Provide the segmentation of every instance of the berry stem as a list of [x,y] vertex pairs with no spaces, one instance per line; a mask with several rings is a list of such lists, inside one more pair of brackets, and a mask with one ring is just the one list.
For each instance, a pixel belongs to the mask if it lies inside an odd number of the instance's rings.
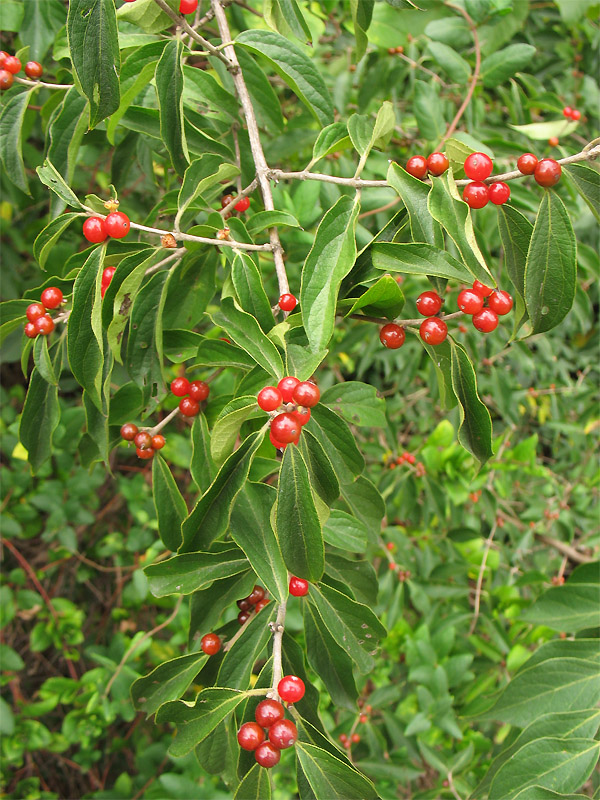
[[279,604],[275,622],[271,625],[273,632],[273,670],[272,687],[268,696],[279,701],[279,696],[277,688],[279,683],[283,676],[282,659],[282,643],[287,606],[287,602]]
[[140,431],[148,430],[151,436],[153,436],[160,432],[166,425],[180,413],[178,405],[165,417],[165,418],[152,428],[148,429],[140,428]]
[[[221,50],[214,46],[207,40],[194,30],[185,19],[182,15],[172,10],[164,0],[154,0],[155,3],[189,36],[197,42],[210,54],[218,58],[225,63],[229,70],[234,69],[234,62],[229,59]],[[232,38],[229,35],[228,39]]]
[[[159,270],[162,267],[174,260],[178,263],[186,252],[187,252],[186,248],[177,248],[168,256],[147,269],[145,272],[145,276],[153,274]],[[173,267],[177,265],[174,263]]]
[[[391,321],[386,318],[369,316],[360,314],[350,314],[349,318],[383,325],[387,324]],[[416,319],[407,319],[407,320],[398,318],[392,321],[403,327],[410,325],[419,325],[424,321],[424,316]],[[439,318],[445,321],[451,319],[463,316],[465,316],[461,310],[450,314],[440,316]],[[339,315],[338,316],[343,317],[343,315]]]
[[220,214],[223,216],[229,212],[234,210],[235,205],[243,198],[249,195],[257,188],[258,184],[258,180],[256,177],[246,188],[241,190],[227,205],[220,210]]
[[[253,106],[237,57],[234,46],[228,45],[225,49],[228,59],[232,63],[231,73],[246,122],[248,136],[256,170],[256,175],[263,199],[264,208],[268,211],[275,210],[269,175],[269,170],[261,143],[258,125]],[[283,257],[283,249],[281,245],[277,228],[273,227],[269,229],[270,239],[270,248],[273,254],[280,295],[289,292],[289,285]],[[232,38],[224,9],[219,0],[210,0],[223,42],[229,42]],[[163,0],[154,0],[158,2]]]
[[28,79],[15,76],[14,81],[19,83],[25,85],[33,87],[41,87],[50,89],[61,90],[68,90],[73,88],[73,84],[54,84],[46,82],[39,80],[28,80]]

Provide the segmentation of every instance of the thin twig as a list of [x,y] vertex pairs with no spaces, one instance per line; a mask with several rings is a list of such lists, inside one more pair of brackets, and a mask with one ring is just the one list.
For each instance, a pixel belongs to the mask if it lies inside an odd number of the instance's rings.
[[595,558],[586,556],[580,553],[572,546],[554,538],[541,534],[536,534],[536,538],[551,547],[552,547],[578,564],[592,563]]
[[491,531],[486,541],[481,564],[477,580],[474,604],[474,615],[468,632],[468,636],[472,635],[476,627],[480,611],[480,607],[482,586],[488,555],[492,545],[494,536],[498,526],[497,517],[494,521]]
[[74,84],[54,84],[38,80],[33,81],[22,78],[15,76],[14,79],[17,82],[23,85],[34,87],[41,87],[50,89],[61,90],[68,90],[73,88]]
[[[381,317],[376,317],[359,314],[350,314],[348,318],[385,325],[390,323],[389,319]],[[414,319],[406,319],[396,318],[394,321],[399,325],[403,327],[411,325],[419,325],[424,321],[425,317],[422,317]],[[444,321],[464,316],[463,311],[459,311],[449,314],[438,317]],[[341,317],[345,315],[337,315]]]
[[220,212],[223,216],[228,213],[234,211],[237,204],[241,199],[249,195],[257,188],[258,184],[258,180],[256,177],[250,184],[239,192],[226,206],[222,208]]
[[233,68],[233,64],[230,60],[224,53],[195,31],[188,23],[183,16],[172,10],[164,0],[153,0],[180,28],[181,28],[192,38],[200,44],[207,52],[223,61],[229,69]]
[[161,268],[167,264],[174,260],[180,261],[182,257],[187,252],[186,248],[178,248],[172,251],[170,255],[148,268],[145,272],[146,276],[150,275],[156,272]]
[[273,636],[273,650],[272,648],[273,662],[272,687],[268,695],[274,699],[279,699],[278,689],[278,685],[282,677],[282,643],[286,613],[287,603],[283,602],[278,607],[276,621],[272,624]]
[[315,173],[308,170],[294,171],[289,172],[278,169],[270,169],[268,172],[268,177],[274,180],[313,180],[342,185],[354,188],[373,188],[377,187],[382,188],[389,187],[387,180],[368,180],[357,178],[348,178],[329,175],[321,173]]

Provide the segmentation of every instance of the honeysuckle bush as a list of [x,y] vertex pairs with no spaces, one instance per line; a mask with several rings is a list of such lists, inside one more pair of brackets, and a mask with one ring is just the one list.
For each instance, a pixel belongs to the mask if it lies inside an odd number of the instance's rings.
[[[13,462],[5,471],[3,629],[4,780],[8,796],[312,798],[569,798],[597,793],[599,653],[596,469],[592,442],[597,425],[596,283],[599,210],[597,40],[593,3],[565,0],[538,9],[521,0],[230,3],[212,0],[184,19],[175,1],[28,0],[4,3],[5,50],[43,65],[42,81],[18,77],[3,95],[0,125],[4,283],[2,330],[10,390],[5,398],[3,454]],[[287,710],[299,738],[271,771],[260,767],[236,742],[236,731],[288,673],[303,678],[307,694]],[[287,375],[317,382],[321,396],[297,443],[276,451],[256,394]],[[516,304],[494,332],[482,335],[456,308],[457,291],[475,280],[510,291]],[[486,152],[511,189],[510,203],[471,211],[461,198],[466,156]],[[435,347],[420,340],[415,300],[427,288],[442,296],[450,335]],[[49,336],[23,337],[26,309],[50,286],[65,295]],[[562,180],[549,190],[515,172],[517,157],[527,151],[562,162]],[[128,236],[88,245],[82,223],[117,209],[132,221]],[[182,376],[207,382],[211,392],[193,421],[182,415],[169,385]],[[146,463],[119,436],[125,422],[164,436],[167,444]],[[409,156],[444,150],[451,168],[441,176],[419,181],[404,169]],[[237,604],[258,583],[271,602],[240,627]],[[382,348],[378,329],[391,321],[406,328],[406,342],[398,351]],[[216,632],[225,646],[214,656],[201,651],[201,636]],[[305,598],[288,596],[290,575],[310,581]],[[299,300],[289,314],[277,305],[287,292]],[[577,108],[580,119],[564,118],[563,107]]]

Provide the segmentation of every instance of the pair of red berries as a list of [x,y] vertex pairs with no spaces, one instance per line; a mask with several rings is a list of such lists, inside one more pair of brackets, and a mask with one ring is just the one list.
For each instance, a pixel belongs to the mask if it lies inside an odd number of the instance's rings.
[[[8,90],[13,84],[15,75],[21,71],[22,65],[19,58],[4,51],[0,51],[0,90]],[[34,61],[30,61],[26,63],[24,70],[27,77],[34,79],[39,79],[43,72],[41,64]]]
[[428,172],[435,176],[440,176],[449,168],[449,161],[446,155],[440,152],[434,152],[427,158],[421,155],[417,155],[410,158],[407,162],[406,167],[406,171],[413,176],[420,179],[424,179]]
[[549,188],[555,185],[560,179],[562,172],[561,166],[556,160],[548,158],[540,160],[532,153],[525,153],[518,158],[517,163],[517,167],[520,172],[525,175],[533,175],[536,182],[542,187]]
[[41,294],[41,302],[30,304],[26,310],[26,316],[28,320],[24,329],[25,335],[29,338],[35,338],[39,335],[49,335],[54,329],[55,325],[53,319],[47,312],[48,308],[52,310],[58,308],[63,301],[63,294],[61,290],[56,287],[47,287]]
[[567,106],[563,108],[563,115],[565,118],[569,118],[575,121],[579,121],[581,117],[581,112],[578,110]]
[[[243,212],[247,211],[250,206],[250,201],[249,197],[243,197],[234,205],[234,209],[239,212]],[[235,196],[228,193],[223,195],[221,199],[221,205],[223,209],[230,204],[235,198]]]
[[147,431],[140,431],[134,423],[125,423],[120,430],[121,437],[126,441],[133,441],[136,447],[136,454],[140,459],[147,460],[151,459],[156,451],[161,449],[165,446],[166,442],[165,438],[159,434],[152,435]]
[[302,428],[310,419],[312,407],[316,406],[320,399],[320,391],[316,385],[309,381],[300,381],[297,377],[287,376],[280,380],[276,387],[272,386],[265,387],[258,393],[257,404],[263,410],[270,413],[290,404],[295,405],[295,409],[285,411],[274,416],[271,422],[270,431],[270,441],[278,449],[283,449],[290,443],[297,444]]
[[[471,289],[464,289],[458,294],[457,303],[459,310],[466,314],[472,315],[473,326],[482,333],[488,333],[494,330],[498,324],[498,317],[508,314],[513,306],[513,299],[507,291],[493,289],[476,280]],[[487,308],[485,305],[487,300]]]
[[473,209],[481,209],[489,202],[499,205],[506,203],[510,197],[510,188],[505,182],[495,182],[488,186],[484,181],[491,175],[493,167],[492,159],[485,153],[477,152],[469,155],[464,162],[464,169],[466,177],[470,179],[471,183],[467,184],[463,191],[463,200]]
[[113,211],[104,218],[97,216],[90,217],[83,223],[83,233],[85,238],[90,242],[95,244],[103,242],[108,237],[120,239],[126,236],[130,229],[130,221],[125,213],[118,211]]
[[[339,735],[339,739],[342,744],[345,748],[350,749],[352,744],[356,744],[360,742],[361,738],[359,734],[355,732],[349,736],[343,733]],[[368,718],[366,715],[362,714],[358,717],[360,722],[366,722]]]
[[205,401],[208,397],[210,392],[210,388],[208,384],[199,380],[191,382],[186,377],[178,377],[172,381],[170,387],[171,391],[176,397],[180,397],[179,408],[180,412],[185,416],[190,417],[196,416],[200,410],[200,402]]
[[247,597],[236,601],[236,603],[241,612],[238,615],[238,621],[241,625],[245,624],[254,612],[258,613],[271,601],[266,597],[264,588],[255,584],[252,591]]

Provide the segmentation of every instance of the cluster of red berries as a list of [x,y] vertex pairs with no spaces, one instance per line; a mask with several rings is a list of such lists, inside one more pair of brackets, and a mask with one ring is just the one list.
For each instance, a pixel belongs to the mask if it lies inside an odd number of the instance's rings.
[[404,53],[404,46],[400,45],[396,47],[389,47],[387,51],[389,55],[402,54]]
[[250,594],[246,597],[236,601],[236,603],[240,611],[237,618],[240,625],[244,625],[250,618],[252,614],[260,612],[271,600],[267,597],[263,587],[255,585]]
[[126,236],[130,229],[130,221],[125,213],[118,211],[113,211],[104,218],[97,216],[91,216],[83,223],[83,233],[85,238],[90,242],[95,244],[103,242],[108,237],[120,239]]
[[257,402],[259,407],[272,415],[270,430],[270,441],[276,448],[281,450],[291,443],[298,444],[302,427],[309,421],[312,407],[316,406],[320,399],[320,392],[317,386],[311,381],[300,381],[297,377],[287,376],[280,380],[276,387],[272,386],[266,386],[257,394]]
[[490,201],[497,205],[505,204],[510,197],[510,188],[505,182],[497,182],[487,185],[484,181],[491,176],[493,165],[492,159],[485,153],[476,152],[469,155],[464,162],[464,169],[466,177],[470,179],[471,183],[467,184],[463,191],[463,200],[473,209],[483,208]]
[[555,185],[560,179],[562,171],[561,165],[553,159],[547,158],[539,160],[533,153],[525,153],[518,158],[517,163],[517,167],[520,172],[525,175],[533,175],[537,183],[545,188],[549,188]]
[[389,464],[389,468],[393,469],[404,464],[405,463],[415,467],[416,477],[423,477],[426,473],[426,468],[422,462],[416,462],[416,457],[412,454],[406,451],[405,451]]
[[162,435],[158,434],[153,435],[146,430],[140,431],[134,423],[125,423],[120,430],[121,437],[126,441],[133,441],[136,448],[136,454],[140,459],[147,460],[151,459],[156,451],[161,449],[165,446],[166,440]]
[[[0,90],[8,90],[13,84],[14,76],[20,72],[22,67],[21,61],[17,56],[11,55],[4,51],[0,51]],[[43,71],[41,64],[34,61],[30,61],[26,63],[24,70],[27,77],[34,79],[39,79]]]
[[204,401],[208,398],[210,391],[209,385],[203,381],[198,380],[190,382],[186,377],[177,377],[171,383],[170,388],[172,393],[177,397],[181,398],[179,402],[179,410],[184,416],[191,417],[196,416],[200,410],[200,403]]
[[505,291],[488,287],[476,280],[471,289],[465,288],[458,294],[457,303],[459,310],[468,315],[472,315],[472,321],[475,328],[482,333],[488,333],[494,330],[498,324],[498,317],[508,314],[513,306],[513,300],[510,294]]
[[449,161],[446,155],[440,152],[434,152],[426,158],[421,155],[412,156],[408,161],[405,168],[408,173],[417,178],[422,179],[429,173],[434,176],[440,176],[449,168]]
[[[435,315],[439,313],[443,304],[442,298],[434,291],[425,291],[417,299],[416,304],[418,313],[429,318],[421,323],[419,331],[421,339],[428,344],[435,345],[441,344],[446,339],[448,332],[447,324]],[[380,342],[389,349],[397,349],[405,343],[405,329],[396,323],[389,323],[380,328]]]
[[[351,749],[352,744],[358,744],[361,740],[360,734],[353,732],[348,735],[344,733],[339,735],[339,740],[346,749]],[[359,715],[358,720],[359,723],[363,724],[368,723],[369,715],[372,711],[372,706],[370,705],[363,706],[364,701],[359,698],[359,704],[362,709]]]
[[568,106],[564,107],[562,112],[564,117],[572,119],[574,121],[579,121],[581,117],[581,112]]
[[28,320],[24,328],[25,335],[29,338],[35,338],[39,335],[46,336],[52,332],[55,326],[54,321],[47,311],[55,309],[59,307],[63,301],[63,293],[58,287],[48,287],[41,292],[41,302],[31,303],[26,310],[26,316]]
[[[281,755],[280,751],[294,745],[298,737],[297,729],[293,721],[284,718],[285,710],[281,702],[273,699],[265,699],[258,704],[255,711],[255,722],[244,723],[240,728],[237,735],[238,743],[242,749],[255,752],[255,758],[258,764],[266,768],[271,768],[279,762]],[[277,689],[279,695],[284,702],[293,703],[298,702],[304,696],[305,688],[304,682],[298,676],[290,675],[284,677],[279,681]]]
[[[250,201],[249,197],[242,197],[234,206],[235,210],[241,213],[247,211],[250,206]],[[221,198],[221,207],[224,208],[230,204],[235,198],[234,194],[229,193],[225,193]]]

